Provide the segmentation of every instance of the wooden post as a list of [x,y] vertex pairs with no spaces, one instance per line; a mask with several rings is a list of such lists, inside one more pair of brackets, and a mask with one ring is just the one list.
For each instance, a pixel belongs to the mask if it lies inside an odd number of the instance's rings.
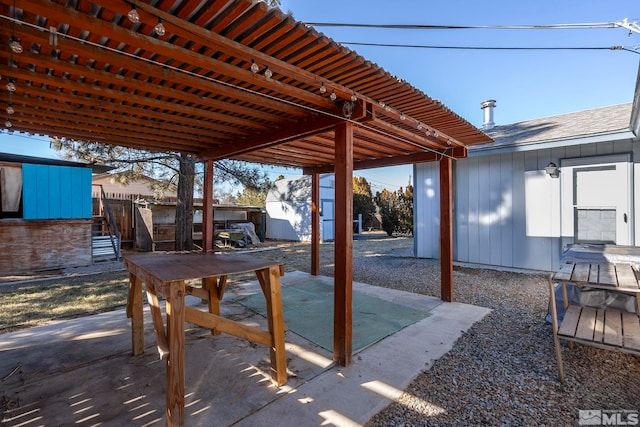
[[345,367],[351,363],[352,353],[352,259],[353,253],[352,208],[353,190],[352,186],[353,164],[353,123],[346,122],[335,127],[335,236],[334,307],[334,360]]
[[440,160],[440,253],[441,275],[441,300],[448,302],[453,302],[453,234],[452,211],[453,198],[452,181],[452,158],[445,157]]
[[184,281],[170,283],[166,303],[167,333],[168,338],[169,354],[167,361],[166,384],[166,408],[167,426],[180,426],[184,424],[185,370],[185,346],[184,311],[185,285]]
[[130,282],[129,289],[129,299],[127,307],[127,315],[131,318],[132,338],[132,345],[133,355],[138,355],[144,353],[144,319],[142,293],[142,281],[130,272],[129,277]]
[[311,176],[312,185],[311,187],[312,191],[311,210],[311,275],[320,275],[320,211],[319,207],[320,199],[320,174],[314,172]]
[[207,252],[213,250],[213,175],[214,173],[213,160],[208,160],[205,162],[204,183],[203,196],[202,243],[203,251]]

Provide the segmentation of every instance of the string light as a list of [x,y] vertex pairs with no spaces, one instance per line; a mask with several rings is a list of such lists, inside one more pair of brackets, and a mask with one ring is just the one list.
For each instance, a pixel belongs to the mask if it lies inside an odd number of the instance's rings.
[[19,41],[12,36],[10,41],[9,46],[12,52],[16,54],[19,54],[23,52],[23,48]]
[[405,119],[406,121],[406,116],[403,112],[402,114],[401,112],[400,119],[404,121]]
[[250,67],[251,72],[255,74],[258,73],[259,69],[259,65],[253,60],[252,59],[252,63]]
[[6,109],[7,114],[12,115],[16,112],[15,111],[11,104],[9,104]]
[[[245,88],[227,84],[229,83],[208,78],[212,81],[215,81],[220,84],[232,86],[242,90],[246,90],[255,94],[273,99],[275,98],[262,93],[251,91]],[[136,10],[135,11],[135,4],[132,9],[127,15],[130,20],[135,23],[139,23],[140,17]],[[7,83],[6,88],[11,93],[15,91],[16,87],[11,77],[9,83]],[[174,67],[169,67],[171,69],[201,78],[205,78],[201,75],[196,75],[185,70]],[[425,147],[419,147],[427,151],[437,153],[445,157],[453,158],[445,153]],[[265,77],[270,79],[273,73],[268,67],[265,71]],[[259,72],[259,66],[252,59],[251,71],[255,73],[254,69],[258,68]],[[329,97],[334,102],[337,98],[337,96],[334,89]],[[320,92],[322,93],[326,93],[327,89],[323,82],[321,83]],[[6,127],[10,129],[13,125],[9,118],[5,122]],[[398,139],[417,146],[417,144],[403,138],[398,138]],[[147,60],[148,62],[160,65],[166,68],[167,64],[160,64],[153,61]],[[352,93],[351,98],[354,102],[358,99],[356,94]],[[94,45],[97,47],[115,51],[115,49],[110,49],[101,45]],[[10,104],[6,110],[8,114],[13,114],[8,112],[13,110]],[[378,104],[383,108],[387,105],[382,101]],[[417,122],[419,130],[423,128],[422,123]],[[313,109],[311,110],[321,113],[327,114],[326,112]],[[434,138],[438,137],[437,131],[433,131]],[[397,138],[397,135],[387,134],[390,137]],[[448,138],[447,143],[450,144],[454,143]],[[287,102],[282,99],[277,99],[278,101]],[[116,51],[116,53],[122,54],[124,52]],[[392,110],[390,106],[387,110],[388,111]],[[13,132],[13,130],[9,129],[8,132]],[[303,107],[302,105],[294,104]]]
[[161,17],[158,22],[154,28],[155,31],[158,36],[163,36],[166,34],[166,30],[162,22],[162,21]]
[[264,76],[265,76],[267,80],[271,80],[273,73],[268,67],[267,67],[264,72]]
[[140,19],[140,16],[136,9],[135,5],[133,5],[131,10],[127,13],[127,16],[130,21],[135,24],[139,23]]

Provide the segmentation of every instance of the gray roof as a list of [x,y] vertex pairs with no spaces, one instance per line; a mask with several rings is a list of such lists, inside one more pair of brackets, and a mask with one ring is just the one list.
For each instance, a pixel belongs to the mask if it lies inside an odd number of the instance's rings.
[[631,129],[632,102],[616,105],[547,117],[498,126],[484,132],[496,142],[478,147],[480,149],[488,149],[493,148],[561,140],[600,135],[620,131],[627,131]]
[[83,163],[58,159],[45,158],[8,153],[0,153],[0,162],[20,163],[61,166],[82,167],[91,168],[93,173],[99,174],[107,172],[114,169],[114,167],[105,165]]

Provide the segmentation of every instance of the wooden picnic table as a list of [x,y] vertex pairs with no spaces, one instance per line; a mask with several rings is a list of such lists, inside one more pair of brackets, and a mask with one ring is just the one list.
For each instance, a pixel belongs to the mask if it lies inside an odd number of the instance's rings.
[[[215,334],[222,332],[262,344],[270,348],[272,379],[277,386],[285,384],[287,380],[280,278],[284,271],[281,265],[258,257],[240,254],[219,254],[200,252],[145,254],[125,256],[124,262],[130,276],[129,301],[126,314],[131,318],[133,355],[138,355],[144,352],[144,340],[142,286],[144,282],[154,327],[158,350],[161,358],[166,360],[166,410],[167,426],[184,425],[185,365],[185,321],[210,329]],[[266,299],[268,331],[252,327],[221,317],[219,303],[223,296],[229,274],[255,272]],[[185,305],[185,297],[188,293],[208,301],[208,312]],[[166,329],[163,320],[159,297],[166,298]],[[186,283],[195,280],[201,281],[202,287],[195,287]]]
[[[554,340],[560,380],[564,383],[564,373],[560,343],[560,339],[611,350],[640,355],[640,292],[640,283],[638,279],[638,272],[633,265],[624,263],[586,263],[577,262],[565,264],[557,271],[550,276],[549,285],[551,310]],[[610,308],[593,307],[569,304],[566,286],[570,284],[577,286],[581,289],[597,289],[634,295],[636,299],[636,313]],[[565,313],[562,322],[558,322],[555,283],[561,284]]]

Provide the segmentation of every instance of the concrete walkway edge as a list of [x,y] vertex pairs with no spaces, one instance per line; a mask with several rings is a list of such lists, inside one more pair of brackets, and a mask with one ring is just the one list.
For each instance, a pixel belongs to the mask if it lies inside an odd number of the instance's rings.
[[443,303],[432,310],[429,317],[402,330],[355,355],[352,365],[348,367],[335,366],[312,380],[240,421],[234,426],[251,427],[258,425],[273,425],[297,427],[325,425],[346,426],[360,426],[393,401],[398,399],[408,385],[421,371],[429,369],[436,360],[451,350],[456,340],[474,324],[489,313],[491,309],[460,303]]

